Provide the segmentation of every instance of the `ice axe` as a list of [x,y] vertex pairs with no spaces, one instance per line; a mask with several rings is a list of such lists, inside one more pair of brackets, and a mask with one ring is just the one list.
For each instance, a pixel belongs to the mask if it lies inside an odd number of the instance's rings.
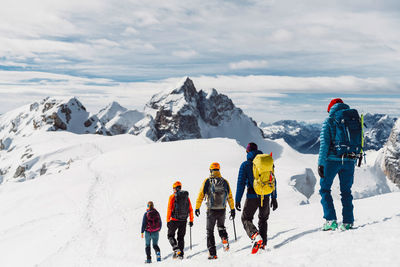
[[192,250],[192,230],[191,232],[192,227],[188,227],[190,228],[190,250]]
[[237,238],[236,231],[234,218],[231,216],[230,215],[230,219],[231,219],[233,223],[233,227],[234,231],[235,241],[237,241]]

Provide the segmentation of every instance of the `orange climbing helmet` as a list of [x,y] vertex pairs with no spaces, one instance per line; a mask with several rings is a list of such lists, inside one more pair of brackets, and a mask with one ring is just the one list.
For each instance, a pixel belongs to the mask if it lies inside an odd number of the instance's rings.
[[210,166],[210,170],[220,170],[220,164],[216,162],[213,162]]
[[180,181],[176,181],[173,185],[173,189],[177,187],[182,187],[182,185]]

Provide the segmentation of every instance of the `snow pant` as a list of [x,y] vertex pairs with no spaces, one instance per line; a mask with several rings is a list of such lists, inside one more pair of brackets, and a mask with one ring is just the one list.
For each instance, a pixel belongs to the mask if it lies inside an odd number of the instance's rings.
[[351,161],[327,161],[324,167],[324,176],[326,177],[320,179],[320,194],[322,198],[321,203],[323,207],[324,216],[323,217],[327,220],[337,220],[336,214],[333,201],[331,194],[331,186],[337,173],[339,177],[341,196],[342,208],[343,223],[348,223],[352,224],[354,222],[353,207],[352,201],[353,197],[351,192],[351,188],[354,180],[354,176],[355,162]]
[[[255,233],[259,233],[263,241],[263,244],[266,244],[267,240],[267,235],[268,225],[267,221],[269,217],[270,210],[269,201],[270,195],[264,197],[262,207],[261,204],[261,198],[247,198],[244,205],[241,218],[244,228],[247,234],[251,238]],[[255,213],[259,209],[258,219],[259,217],[258,224],[258,230],[252,221]]]
[[216,255],[216,248],[215,243],[214,230],[215,224],[217,224],[218,232],[221,239],[228,239],[228,233],[227,235],[226,229],[224,225],[225,219],[225,209],[221,210],[214,210],[210,209],[208,210],[207,211],[207,224],[206,228],[207,232],[207,247],[209,251],[210,255]]
[[[168,231],[168,239],[173,249],[174,250],[175,250],[179,249],[182,253],[181,255],[185,254],[184,253],[184,237],[186,233],[186,229],[187,221],[172,221],[171,219],[171,221],[167,223]],[[175,239],[175,233],[177,230],[177,239]]]
[[156,253],[161,251],[158,245],[159,235],[159,231],[155,232],[151,232],[145,231],[145,245],[146,245],[145,249],[147,257],[147,259],[151,259],[151,248],[150,246],[152,241],[153,245],[153,249],[154,249]]

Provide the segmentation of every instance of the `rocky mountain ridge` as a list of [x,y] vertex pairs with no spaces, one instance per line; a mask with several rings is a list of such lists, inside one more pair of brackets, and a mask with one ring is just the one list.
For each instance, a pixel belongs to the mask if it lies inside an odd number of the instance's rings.
[[263,138],[261,130],[257,127],[256,122],[246,115],[241,109],[236,107],[230,98],[225,95],[218,93],[216,89],[212,89],[207,91],[201,90],[198,92],[190,78],[186,78],[184,82],[171,91],[158,94],[153,96],[150,101],[146,104],[144,112],[146,117],[135,125],[136,128],[132,134],[144,134],[151,139],[155,141],[172,141],[190,139],[220,137],[226,137],[235,139],[244,146],[248,143],[248,140],[259,140]]

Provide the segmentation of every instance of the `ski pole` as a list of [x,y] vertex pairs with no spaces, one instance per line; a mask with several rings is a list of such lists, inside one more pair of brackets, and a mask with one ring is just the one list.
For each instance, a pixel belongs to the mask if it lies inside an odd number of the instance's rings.
[[191,232],[192,227],[190,227],[190,250],[192,250],[192,230]]
[[234,219],[233,220],[232,218],[234,231],[235,241],[237,241],[236,230],[235,226],[235,222]]

